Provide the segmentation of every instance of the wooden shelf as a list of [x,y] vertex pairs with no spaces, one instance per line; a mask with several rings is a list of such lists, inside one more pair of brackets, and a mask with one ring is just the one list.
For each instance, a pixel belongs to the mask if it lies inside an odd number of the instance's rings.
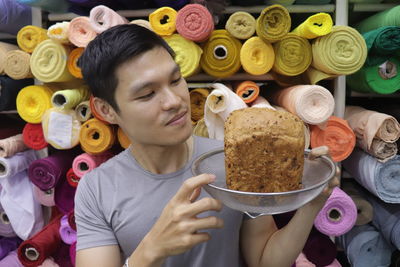
[[17,110],[9,110],[7,111],[0,111],[0,114],[18,114]]

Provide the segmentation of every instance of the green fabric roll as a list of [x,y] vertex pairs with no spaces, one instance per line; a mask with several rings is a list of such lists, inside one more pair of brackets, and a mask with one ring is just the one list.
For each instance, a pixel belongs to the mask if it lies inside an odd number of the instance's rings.
[[365,93],[370,93],[372,92],[382,94],[390,94],[395,92],[400,89],[400,61],[394,57],[389,59],[389,62],[393,63],[396,66],[397,72],[394,68],[392,72],[393,77],[385,79],[380,75],[379,70],[379,66],[382,64],[373,65],[375,66],[365,66],[353,75],[347,76],[347,83],[352,90]]
[[374,15],[369,17],[357,24],[356,24],[355,28],[361,33],[364,33],[378,28],[384,26],[400,26],[400,5],[399,5],[392,8],[378,13]]
[[375,30],[364,33],[363,36],[366,42],[367,47],[368,51],[368,56],[365,64],[369,65],[368,66],[380,64],[384,62],[390,58],[396,51],[400,49],[400,27],[392,26],[387,26],[385,27],[381,27]]
[[328,4],[332,1],[330,0],[296,0],[295,4],[304,4],[304,5],[308,4],[312,5],[317,4]]

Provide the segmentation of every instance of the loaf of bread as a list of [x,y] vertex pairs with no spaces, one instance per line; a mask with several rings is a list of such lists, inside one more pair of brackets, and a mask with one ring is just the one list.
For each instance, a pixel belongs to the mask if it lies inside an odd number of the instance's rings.
[[285,192],[300,189],[304,164],[304,124],[298,117],[286,111],[277,111],[266,108],[247,108],[233,111],[227,119],[225,123],[224,143],[226,178],[227,188],[234,190],[252,192]]

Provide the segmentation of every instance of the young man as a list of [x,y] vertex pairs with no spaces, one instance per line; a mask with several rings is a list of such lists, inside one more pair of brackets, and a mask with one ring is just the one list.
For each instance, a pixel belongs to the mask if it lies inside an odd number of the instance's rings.
[[218,141],[192,136],[189,94],[187,86],[173,58],[174,53],[159,36],[143,27],[129,24],[117,26],[107,30],[90,43],[79,61],[85,79],[95,97],[95,108],[108,122],[119,125],[133,143],[129,148],[86,175],[80,182],[75,200],[75,211],[78,234],[76,267],[115,267],[123,265],[133,267],[159,266],[178,267],[233,267],[246,266],[291,266],[302,249],[318,212],[322,207],[337,180],[316,199],[300,208],[287,226],[278,231],[271,215],[245,220],[242,213],[225,207],[217,200],[211,197],[200,187],[215,180],[213,174],[203,174],[192,178],[190,167],[195,158],[212,149],[224,146]]

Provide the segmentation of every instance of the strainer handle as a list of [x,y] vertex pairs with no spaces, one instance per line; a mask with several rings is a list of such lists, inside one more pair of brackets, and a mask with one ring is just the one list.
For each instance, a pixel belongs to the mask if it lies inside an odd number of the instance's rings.
[[243,212],[252,219],[259,218],[257,217],[268,215],[268,214],[261,213],[257,213]]

